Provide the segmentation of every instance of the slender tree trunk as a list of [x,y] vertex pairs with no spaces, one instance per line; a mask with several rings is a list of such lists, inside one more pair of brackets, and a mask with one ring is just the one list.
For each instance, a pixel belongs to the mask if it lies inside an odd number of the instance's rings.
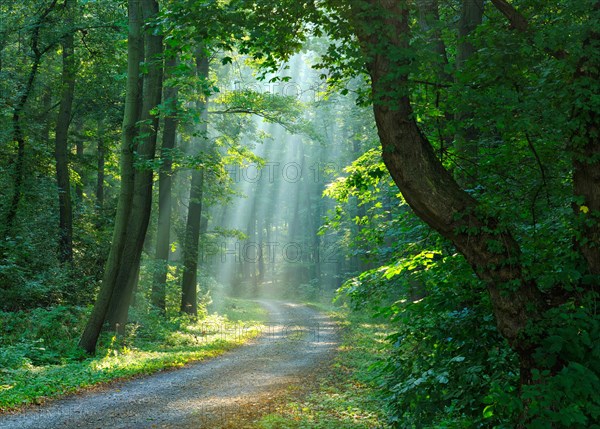
[[198,252],[202,206],[204,171],[201,169],[193,171],[192,176],[188,214],[186,225],[185,241],[183,251],[183,262],[182,295],[180,311],[195,316],[197,315],[197,280],[198,258]]
[[[198,252],[202,212],[202,206],[204,175],[203,168],[193,169],[191,183],[188,213],[183,251],[183,269],[181,311],[197,317],[197,286]],[[207,105],[206,99],[196,102],[196,109],[201,115],[201,122],[199,132],[201,142],[196,153],[201,154],[205,151],[208,128]],[[209,69],[209,62],[203,47],[197,51],[196,57],[197,73],[200,79],[208,79]]]
[[258,296],[258,290],[260,285],[264,282],[265,278],[265,274],[264,249],[264,240],[265,220],[263,215],[258,219],[257,250],[257,261],[258,265],[257,282],[256,280],[257,288],[256,292]]
[[[40,134],[41,136],[41,140],[50,147],[52,144],[50,137],[50,132],[52,128],[55,124],[50,115],[44,115],[43,122],[44,125]],[[41,105],[43,106],[44,112],[48,112],[52,110],[52,97],[53,89],[49,85],[45,85],[43,91],[41,98]]]
[[[452,81],[452,76],[444,68],[448,65],[448,59],[446,47],[442,38],[442,34],[440,24],[439,7],[438,0],[417,0],[419,25],[423,31],[430,33],[429,38],[433,51],[436,55],[438,61],[435,65],[437,77],[443,83],[447,83]],[[474,0],[464,0],[465,2]]]
[[105,153],[104,124],[103,119],[99,119],[97,125],[98,140],[97,141],[97,176],[96,191],[95,195],[96,199],[95,203],[97,216],[100,220],[103,214],[105,191],[104,185],[105,177]]
[[[456,67],[458,74],[463,68],[465,63],[475,54],[476,50],[468,38],[475,29],[482,23],[484,7],[484,0],[462,0],[461,14],[458,27],[458,33],[459,39],[457,48],[456,63]],[[471,165],[476,164],[478,155],[478,133],[475,127],[466,123],[474,116],[467,106],[460,106],[455,118],[465,125],[460,126],[455,135],[455,143],[456,153],[460,162],[462,161]],[[456,171],[456,178],[459,184],[468,188],[472,188],[476,183],[477,173],[474,169],[472,174],[468,174],[463,170]]]
[[248,246],[241,251],[241,256],[246,267],[244,276],[246,281],[252,280],[252,293],[256,294],[258,288],[257,277],[257,259],[258,253],[256,246],[257,203],[256,197],[257,193],[255,186],[254,196],[249,213],[249,218],[247,226],[248,238],[246,242]]
[[[62,87],[60,104],[55,133],[55,150],[56,174],[58,190],[59,212],[59,235],[58,258],[61,263],[70,263],[73,259],[73,246],[72,242],[73,228],[73,219],[68,155],[69,151],[68,138],[75,87],[76,72],[75,67],[74,44],[74,37],[73,32],[69,31],[62,41]],[[73,14],[74,0],[66,0],[65,5],[67,14]]]
[[535,282],[524,278],[520,258],[520,247],[510,232],[499,225],[498,220],[484,213],[476,200],[463,191],[437,158],[431,145],[416,123],[408,95],[408,71],[391,80],[389,76],[390,70],[407,70],[408,59],[393,59],[387,56],[390,50],[406,52],[409,48],[410,33],[408,3],[389,0],[369,0],[370,5],[367,10],[362,3],[355,3],[360,15],[366,16],[364,25],[376,28],[382,27],[381,31],[359,32],[358,36],[363,46],[367,47],[368,69],[372,79],[375,118],[382,146],[384,162],[409,205],[418,216],[445,237],[452,241],[480,277],[487,285],[499,330],[520,357],[522,383],[531,383],[532,356],[535,346],[523,333],[529,321],[539,318],[545,308],[545,304]]
[[76,155],[77,165],[76,170],[79,176],[79,180],[75,186],[76,200],[76,205],[80,206],[83,202],[84,190],[84,167],[85,162],[84,158],[85,154],[84,140],[82,132],[84,125],[83,121],[84,120],[80,119],[76,122],[77,136],[75,143],[76,147]]
[[[164,314],[166,310],[166,283],[168,267],[168,259],[170,251],[170,238],[172,207],[172,151],[175,147],[176,141],[178,98],[178,88],[172,86],[164,89],[164,96],[166,109],[161,154],[162,163],[159,175],[159,201],[156,246],[155,252],[156,268],[153,279],[152,292],[152,305]],[[166,69],[171,72],[177,64],[177,59],[173,57],[166,62]]]
[[140,12],[140,0],[128,0],[129,27],[128,42],[128,74],[122,137],[120,166],[121,174],[121,186],[110,252],[106,264],[101,288],[92,312],[78,345],[89,353],[94,353],[97,341],[103,325],[114,288],[124,247],[131,207],[131,202],[133,194],[134,170],[134,161],[133,157],[137,123],[139,118],[141,94],[140,76],[140,63],[143,57],[143,46],[141,33],[142,19]]
[[31,44],[31,48],[33,52],[33,60],[25,87],[17,101],[13,110],[12,118],[13,132],[13,140],[17,146],[17,151],[14,164],[13,183],[13,195],[6,214],[2,235],[3,238],[12,233],[22,195],[22,188],[25,165],[25,149],[26,145],[25,134],[22,127],[22,117],[25,107],[33,89],[33,85],[43,56],[51,47],[40,48],[40,30],[56,6],[58,0],[53,0],[41,14],[32,27]]
[[[136,151],[135,162],[139,164],[134,173],[133,195],[131,203],[131,211],[127,228],[127,235],[113,292],[107,314],[107,319],[109,326],[119,332],[123,332],[126,324],[129,309],[137,280],[139,265],[150,218],[152,203],[153,169],[145,164],[154,160],[156,147],[159,118],[153,111],[160,104],[162,95],[163,45],[162,36],[154,33],[155,29],[149,27],[144,35],[146,62],[148,66],[148,72],[143,81],[143,94],[138,142],[135,147]],[[151,22],[158,15],[159,9],[157,0],[141,0],[144,22]]]
[[[436,108],[439,109],[443,99],[442,86],[451,84],[453,80],[453,76],[447,69],[449,62],[446,46],[442,37],[442,29],[440,21],[439,8],[439,4],[438,0],[418,0],[417,4],[418,10],[418,20],[421,30],[427,33],[428,39],[431,45],[431,49],[436,55],[436,61],[433,65],[436,81],[440,84],[435,87],[436,95]],[[449,110],[444,109],[444,119],[438,118],[436,120],[438,130],[440,147],[439,158],[443,159],[446,149],[453,144],[454,137],[445,131],[446,124],[452,120],[454,116]]]

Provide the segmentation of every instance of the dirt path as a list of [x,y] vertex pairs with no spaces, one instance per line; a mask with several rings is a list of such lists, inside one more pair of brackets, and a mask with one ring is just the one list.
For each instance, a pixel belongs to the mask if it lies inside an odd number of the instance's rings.
[[235,350],[215,359],[190,365],[182,369],[116,384],[101,392],[90,392],[55,401],[48,405],[11,416],[0,416],[0,429],[91,429],[180,428],[193,429],[223,427],[231,419],[236,419],[249,408],[260,414],[269,410],[260,408],[270,400],[289,391],[290,386],[299,385],[321,364],[330,359],[337,342],[336,330],[332,322],[321,314],[305,306],[271,301],[259,301],[270,313],[270,322],[261,337]]

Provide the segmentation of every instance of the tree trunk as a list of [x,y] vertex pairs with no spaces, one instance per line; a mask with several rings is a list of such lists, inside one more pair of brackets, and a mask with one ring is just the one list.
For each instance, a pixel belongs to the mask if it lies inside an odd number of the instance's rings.
[[97,341],[106,317],[107,310],[113,293],[123,251],[131,209],[131,202],[133,194],[134,170],[134,140],[136,136],[136,126],[139,118],[141,94],[140,76],[140,63],[143,57],[143,47],[141,33],[141,27],[140,0],[128,0],[128,32],[128,75],[122,138],[120,167],[121,173],[121,186],[110,252],[106,264],[101,288],[92,312],[78,345],[89,353],[94,353]]
[[[159,177],[159,199],[157,233],[155,255],[156,266],[153,281],[151,296],[151,300],[154,307],[164,314],[166,310],[166,283],[168,267],[168,259],[170,251],[170,239],[172,204],[172,152],[176,143],[178,91],[177,87],[170,86],[164,89],[165,106],[166,110],[165,115],[161,156],[162,162]],[[166,63],[166,69],[171,72],[177,64],[176,58],[172,57]]]
[[[197,285],[198,251],[202,213],[202,204],[204,177],[204,168],[193,169],[190,191],[190,195],[183,251],[183,265],[182,294],[180,311],[196,317],[197,313]],[[198,155],[206,148],[205,142],[207,137],[208,125],[206,101],[202,100],[196,103],[196,108],[201,115],[201,121],[199,133],[201,143],[198,149]],[[208,79],[209,67],[209,61],[202,47],[196,55],[197,73],[200,79]]]
[[1,237],[5,238],[12,233],[22,195],[22,187],[25,165],[25,148],[26,144],[25,135],[22,126],[22,115],[28,100],[32,92],[35,79],[40,66],[43,55],[52,47],[48,46],[43,49],[40,48],[40,29],[46,22],[49,16],[56,6],[58,0],[53,0],[41,14],[36,22],[32,25],[31,46],[33,53],[33,59],[29,74],[24,89],[21,93],[14,107],[12,117],[13,132],[12,134],[13,140],[17,145],[17,151],[14,163],[13,184],[13,195],[7,211]]
[[79,181],[77,182],[75,187],[76,201],[76,205],[80,207],[83,202],[84,192],[84,166],[85,162],[84,155],[85,157],[84,138],[82,132],[84,125],[82,117],[76,123],[76,128],[78,132],[77,137],[75,142],[76,148],[76,154],[77,166],[76,170],[79,177]]
[[[388,0],[369,0],[370,9],[361,9],[361,4],[357,4],[365,26],[379,31],[359,32],[358,36],[362,44],[366,48],[367,66],[372,79],[375,118],[382,146],[384,162],[409,205],[418,216],[445,237],[452,241],[487,286],[500,332],[520,356],[522,383],[531,383],[532,353],[535,347],[523,333],[529,321],[539,318],[545,307],[542,297],[534,282],[523,279],[519,245],[510,232],[500,225],[497,219],[485,213],[476,200],[463,191],[437,158],[430,143],[421,132],[414,118],[408,94],[408,58],[393,59],[388,56],[389,52],[406,52],[409,48],[409,16],[407,3]],[[403,73],[394,72],[395,79],[390,79],[391,70],[407,70]]]
[[[55,133],[55,154],[59,209],[59,235],[58,258],[61,263],[70,263],[73,259],[73,246],[72,242],[73,230],[73,221],[70,178],[68,156],[69,151],[68,144],[68,138],[74,94],[76,73],[75,67],[74,44],[74,37],[73,32],[69,31],[62,41],[62,87],[60,104]],[[67,14],[71,14],[74,4],[74,0],[66,0],[65,5]]]
[[[429,40],[431,41],[433,51],[437,55],[438,61],[435,66],[437,76],[441,82],[452,82],[452,76],[444,68],[448,63],[448,59],[446,47],[442,38],[442,34],[440,26],[439,7],[438,0],[417,0],[418,16],[419,25],[423,31],[430,32]],[[472,0],[463,0],[466,1],[474,1]]]
[[[484,4],[483,0],[462,0],[461,14],[458,27],[458,33],[459,39],[457,48],[456,63],[456,68],[459,74],[465,63],[476,52],[475,48],[467,39],[472,32],[482,23]],[[464,123],[459,128],[455,135],[455,147],[458,160],[470,165],[476,164],[478,155],[478,142],[477,144],[478,133],[475,127],[467,123],[473,116],[467,106],[460,106],[455,119]],[[464,169],[458,171],[455,176],[460,184],[471,189],[474,185],[478,174],[468,174]]]
[[241,257],[245,266],[244,275],[244,280],[248,283],[251,279],[252,283],[252,294],[255,295],[258,289],[257,276],[257,264],[258,250],[256,249],[257,215],[257,201],[256,194],[257,196],[256,185],[253,193],[255,198],[252,198],[251,207],[248,213],[249,217],[247,225],[247,233],[246,248],[243,248],[241,252]]
[[[104,205],[105,187],[104,189],[105,171],[105,154],[104,131],[103,119],[99,119],[97,126],[98,139],[97,142],[97,172],[96,195],[96,200],[95,204],[96,208],[96,212],[98,219],[102,218]],[[97,225],[102,222],[101,221]]]
[[256,294],[258,297],[259,287],[264,282],[265,278],[265,266],[263,248],[264,250],[264,232],[266,225],[264,216],[261,216],[258,220],[257,248],[257,267],[256,290]]
[[[153,111],[161,103],[162,89],[162,58],[163,43],[161,35],[154,34],[155,28],[148,28],[144,34],[146,62],[148,71],[143,80],[143,93],[138,141],[135,147],[135,163],[139,165],[134,172],[133,194],[131,204],[131,211],[128,222],[126,239],[116,280],[107,315],[107,320],[110,327],[118,332],[123,332],[127,321],[128,313],[137,279],[139,265],[150,218],[152,202],[153,171],[151,166],[145,164],[154,160],[159,122],[159,118]],[[144,22],[149,23],[158,15],[159,7],[156,0],[141,0],[141,6]]]
[[[600,270],[600,109],[597,102],[598,92],[597,86],[600,79],[600,62],[598,48],[600,41],[600,30],[591,30],[584,42],[583,56],[579,62],[576,72],[575,83],[579,94],[584,94],[578,104],[585,107],[578,107],[575,111],[573,121],[577,126],[575,135],[572,141],[573,159],[573,173],[574,195],[582,200],[580,204],[575,204],[575,213],[581,217],[577,240],[577,245],[587,265],[588,273],[596,277],[589,284],[588,288],[597,292]],[[600,0],[594,4],[593,14],[597,20],[600,15]]]

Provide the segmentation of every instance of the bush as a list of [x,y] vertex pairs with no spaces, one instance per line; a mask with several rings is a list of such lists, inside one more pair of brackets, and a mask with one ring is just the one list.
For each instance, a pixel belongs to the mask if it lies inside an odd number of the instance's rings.
[[73,359],[80,359],[84,354],[77,346],[77,341],[88,315],[88,311],[81,307],[58,306],[45,309],[39,308],[29,311],[24,311],[0,313],[2,321],[0,328],[0,344],[2,348],[0,359],[5,367],[14,369],[32,365],[60,364]]
[[[391,426],[399,428],[474,428],[511,426],[509,415],[490,412],[489,403],[493,385],[499,393],[505,393],[518,383],[518,363],[516,357],[496,329],[489,301],[481,283],[474,277],[464,259],[459,256],[420,259],[420,255],[409,260],[409,270],[395,273],[382,281],[388,283],[387,293],[398,298],[392,303],[385,304],[385,294],[381,293],[378,305],[377,316],[388,317],[395,332],[387,338],[393,348],[387,362],[373,367],[374,376],[381,379]],[[383,280],[375,281],[373,277],[389,271],[379,269],[346,287],[355,303],[364,311],[365,294]]]

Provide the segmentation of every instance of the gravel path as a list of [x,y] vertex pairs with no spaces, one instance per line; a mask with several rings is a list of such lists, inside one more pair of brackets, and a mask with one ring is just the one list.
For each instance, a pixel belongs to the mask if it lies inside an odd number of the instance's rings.
[[258,338],[243,346],[214,359],[190,365],[180,370],[165,372],[127,382],[118,383],[101,392],[89,392],[54,401],[47,405],[18,414],[0,417],[0,429],[89,429],[184,428],[188,429],[217,428],[226,425],[228,420],[247,413],[248,408],[255,410],[254,414],[261,414],[263,404],[289,390],[291,386],[299,386],[321,364],[330,359],[338,341],[334,324],[323,315],[305,306],[264,300],[259,302],[269,311],[270,320],[264,333]]

